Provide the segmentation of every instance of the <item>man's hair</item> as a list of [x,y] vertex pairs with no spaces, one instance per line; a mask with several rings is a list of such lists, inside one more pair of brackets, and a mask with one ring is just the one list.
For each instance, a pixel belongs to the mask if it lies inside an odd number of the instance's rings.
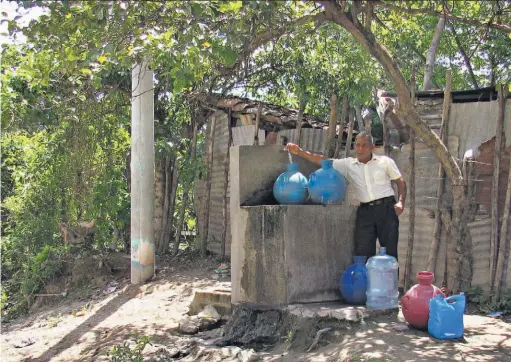
[[371,134],[365,131],[363,131],[356,136],[355,141],[355,142],[359,140],[361,138],[365,138],[369,143],[371,147],[374,143],[373,142],[373,138]]

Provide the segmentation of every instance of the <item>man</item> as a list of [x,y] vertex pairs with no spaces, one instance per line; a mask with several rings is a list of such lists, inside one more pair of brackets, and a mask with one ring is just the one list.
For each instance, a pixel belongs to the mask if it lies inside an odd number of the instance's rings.
[[[399,221],[398,216],[402,214],[404,208],[406,193],[406,184],[394,161],[390,157],[374,155],[372,151],[375,147],[372,136],[365,131],[356,136],[354,147],[356,154],[356,158],[350,157],[342,159],[335,159],[332,166],[344,175],[352,187],[351,189],[360,203],[357,211],[355,237],[356,246],[355,250],[357,255],[370,257],[376,254],[376,239],[378,239],[381,246],[386,248],[388,254],[393,256],[397,259],[397,253]],[[296,144],[288,143],[286,147],[290,152],[314,163],[320,165],[320,161],[328,158],[321,155],[310,153],[303,150]],[[399,197],[396,203],[392,186],[392,180],[397,184]]]

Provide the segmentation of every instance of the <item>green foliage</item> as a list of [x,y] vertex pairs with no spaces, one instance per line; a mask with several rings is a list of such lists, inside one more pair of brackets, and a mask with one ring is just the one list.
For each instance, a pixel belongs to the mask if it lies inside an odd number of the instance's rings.
[[467,292],[467,296],[469,301],[478,305],[480,310],[486,313],[498,311],[508,314],[511,313],[511,288],[506,290],[501,296],[499,300],[497,300],[494,292],[485,293],[483,289],[479,287],[475,287]]
[[121,345],[116,345],[106,353],[109,358],[109,361],[114,362],[143,362],[143,357],[142,353],[146,345],[150,343],[150,338],[146,336],[141,336],[136,333],[133,337],[135,341],[134,340],[134,345],[128,341],[126,341]]

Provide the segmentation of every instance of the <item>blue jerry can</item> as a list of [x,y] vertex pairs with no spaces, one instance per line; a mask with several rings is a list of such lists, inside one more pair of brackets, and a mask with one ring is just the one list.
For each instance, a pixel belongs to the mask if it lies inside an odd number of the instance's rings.
[[430,307],[428,325],[428,332],[434,337],[438,339],[457,339],[462,337],[464,332],[463,316],[466,303],[465,295],[456,295],[446,298],[441,295],[436,295],[434,298],[430,299]]

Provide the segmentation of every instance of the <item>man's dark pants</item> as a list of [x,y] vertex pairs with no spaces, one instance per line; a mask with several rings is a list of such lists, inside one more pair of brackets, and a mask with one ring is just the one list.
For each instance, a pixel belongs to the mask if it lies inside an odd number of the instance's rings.
[[386,247],[386,254],[394,256],[397,260],[399,220],[394,208],[395,202],[395,197],[387,197],[368,204],[361,203],[357,210],[356,220],[355,241],[355,247],[356,255],[370,257],[376,254],[376,239],[378,239],[381,247]]

